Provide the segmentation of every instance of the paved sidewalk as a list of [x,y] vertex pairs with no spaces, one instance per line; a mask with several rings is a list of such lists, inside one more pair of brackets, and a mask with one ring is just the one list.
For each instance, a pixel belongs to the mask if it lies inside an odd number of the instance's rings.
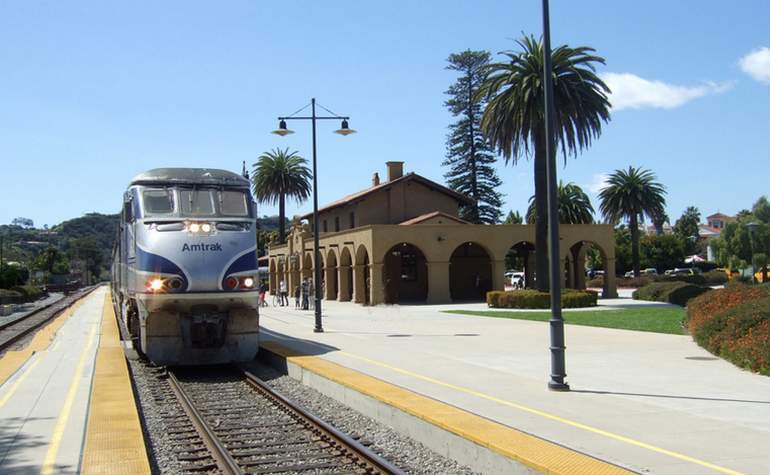
[[[407,306],[363,307],[348,303],[324,302],[324,334],[313,333],[313,313],[280,308],[261,308],[262,338],[302,349],[348,367],[605,460],[645,473],[770,473],[770,378],[748,373],[710,355],[693,343],[690,337],[579,326],[566,326],[568,379],[573,392],[557,393],[546,390],[549,368],[548,323],[444,314],[440,310],[471,308],[475,305]],[[630,300],[616,299],[601,302],[615,306],[634,305]]]
[[0,386],[0,470],[3,474],[76,473],[79,467],[86,422],[95,355],[98,344],[104,298],[106,286],[92,292],[63,324],[48,347],[36,353],[10,378]]

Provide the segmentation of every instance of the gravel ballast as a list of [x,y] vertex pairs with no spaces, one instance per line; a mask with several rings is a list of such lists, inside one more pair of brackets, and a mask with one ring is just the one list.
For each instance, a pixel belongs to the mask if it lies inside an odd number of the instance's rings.
[[[264,380],[273,388],[341,431],[355,438],[398,467],[411,474],[473,474],[472,470],[436,453],[418,442],[396,432],[392,429],[367,417],[281,373],[265,365],[254,363],[247,368]],[[185,413],[171,392],[161,369],[152,367],[141,361],[130,360],[129,364],[134,381],[134,386],[139,403],[153,473],[180,473],[184,470],[175,453],[175,443],[170,439],[169,430]]]

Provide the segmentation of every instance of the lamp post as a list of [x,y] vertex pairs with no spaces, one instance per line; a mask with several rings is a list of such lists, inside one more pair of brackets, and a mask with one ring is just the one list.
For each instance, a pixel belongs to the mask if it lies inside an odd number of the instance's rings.
[[756,272],[755,267],[754,256],[755,250],[754,237],[756,230],[760,225],[759,223],[753,221],[746,224],[745,225],[749,232],[750,240],[751,259],[752,277],[752,283],[755,283],[755,276]]
[[316,120],[341,120],[341,127],[335,133],[346,136],[356,132],[348,126],[349,116],[340,116],[322,106],[318,105],[332,116],[317,116],[316,111],[316,101],[313,97],[310,104],[311,110],[311,116],[297,116],[296,114],[307,108],[306,106],[290,116],[278,117],[280,127],[271,133],[284,137],[295,132],[287,128],[286,120],[310,120],[312,124],[312,139],[313,213],[314,262],[315,316],[315,323],[314,332],[323,332],[322,321],[321,296],[320,291],[321,287],[320,262],[320,251],[318,203],[317,184],[317,161],[316,138]]
[[566,374],[565,361],[564,322],[561,309],[561,279],[563,272],[561,266],[559,246],[559,223],[557,185],[555,154],[555,140],[553,126],[554,105],[550,39],[549,8],[549,0],[543,0],[542,4],[543,16],[543,57],[544,95],[545,109],[544,113],[547,166],[548,237],[550,295],[551,312],[550,327],[551,372],[548,388],[555,391],[569,391],[569,386],[565,381]]

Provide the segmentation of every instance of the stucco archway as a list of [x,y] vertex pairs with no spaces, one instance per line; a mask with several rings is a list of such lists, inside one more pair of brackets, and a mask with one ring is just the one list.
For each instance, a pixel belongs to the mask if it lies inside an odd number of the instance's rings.
[[355,255],[355,264],[353,267],[353,302],[368,305],[371,303],[371,268],[369,258],[369,253],[364,245],[359,245]]
[[338,276],[338,301],[349,301],[352,299],[353,289],[353,265],[351,253],[348,247],[344,247],[340,253],[339,269]]
[[428,276],[427,261],[421,249],[409,243],[404,242],[391,247],[383,258],[383,282],[385,293],[385,302],[391,304],[412,302],[426,302],[428,295]]
[[591,276],[586,276],[586,267],[587,255],[592,252],[598,252],[600,257],[601,263],[600,269],[593,269],[603,271],[602,284],[602,298],[613,298],[617,297],[617,292],[615,280],[615,270],[614,255],[610,255],[601,245],[593,241],[582,240],[573,243],[569,246],[567,254],[564,259],[565,277],[565,283],[567,287],[571,287],[579,289],[586,289],[586,278]]
[[336,254],[332,249],[327,254],[324,270],[325,277],[324,282],[324,297],[328,300],[333,300],[337,299],[338,279],[338,271],[337,266],[338,262]]
[[453,301],[472,300],[485,300],[487,291],[493,288],[492,264],[489,252],[481,245],[475,242],[467,242],[458,246],[453,252],[450,259],[449,272],[450,295]]

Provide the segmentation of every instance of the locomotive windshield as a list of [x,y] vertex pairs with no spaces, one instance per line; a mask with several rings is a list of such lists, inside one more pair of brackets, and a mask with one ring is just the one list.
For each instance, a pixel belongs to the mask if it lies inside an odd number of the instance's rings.
[[144,216],[165,217],[177,216],[182,217],[246,217],[250,215],[248,201],[248,196],[244,191],[204,188],[168,188],[164,189],[145,189],[142,194]]

